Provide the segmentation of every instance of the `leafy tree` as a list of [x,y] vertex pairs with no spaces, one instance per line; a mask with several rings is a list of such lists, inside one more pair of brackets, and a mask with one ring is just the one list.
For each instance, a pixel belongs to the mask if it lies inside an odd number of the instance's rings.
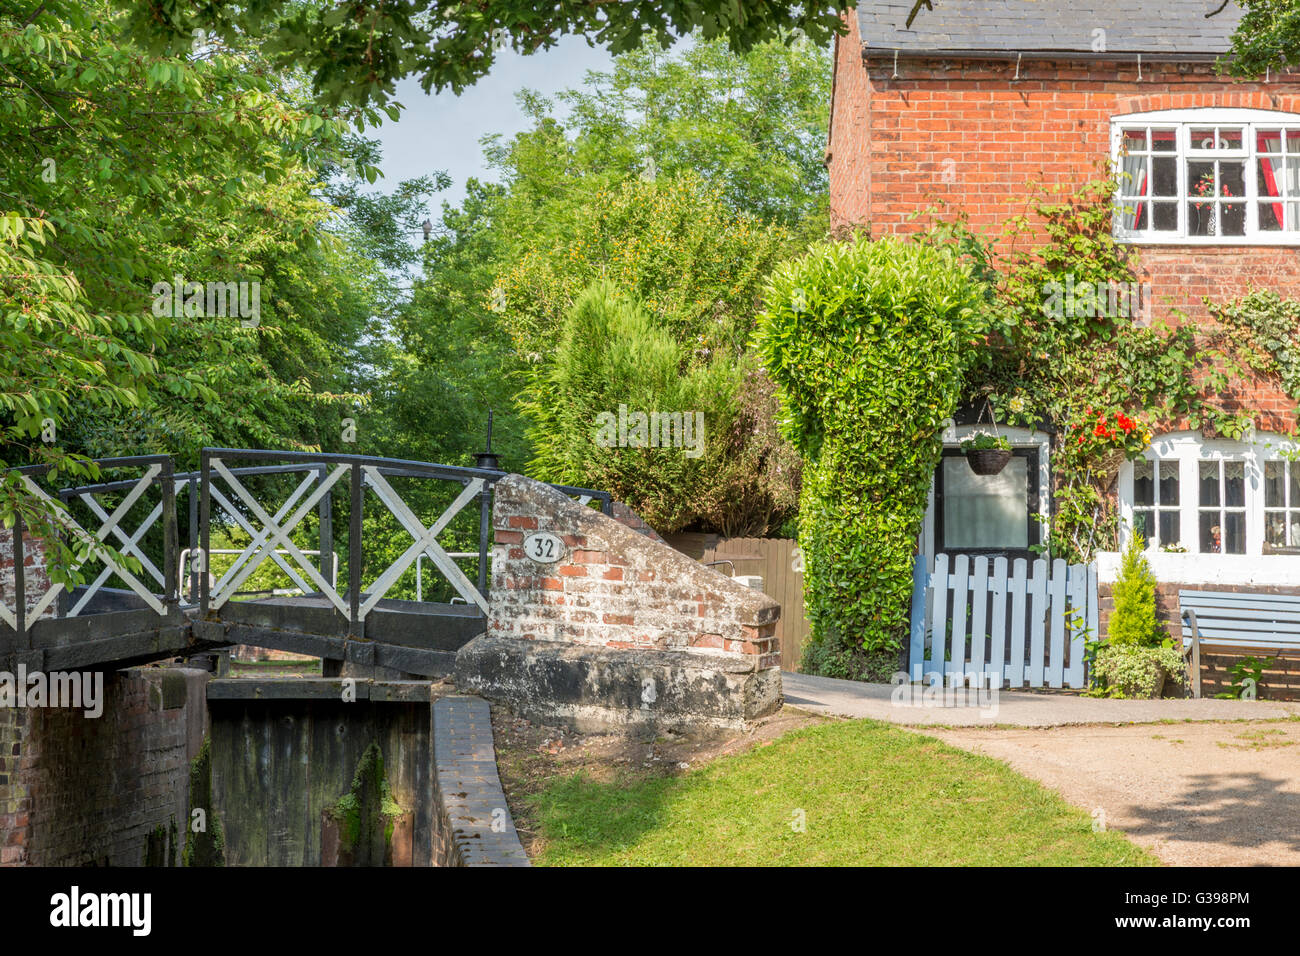
[[[1245,10],[1233,38],[1230,58],[1223,65],[1234,74],[1240,76],[1258,76],[1270,69],[1276,71],[1300,65],[1300,3],[1295,0],[1236,0],[1236,5]],[[1224,7],[1232,0],[1225,0]]]
[[321,0],[260,0],[251,4],[217,0],[131,0],[133,35],[157,51],[190,45],[195,31],[210,31],[228,42],[244,35],[263,38],[278,67],[299,66],[311,74],[316,90],[332,103],[389,103],[399,79],[418,74],[425,92],[447,88],[459,93],[490,71],[503,45],[524,55],[551,48],[563,35],[579,35],[618,54],[630,52],[651,38],[663,47],[698,28],[706,40],[724,40],[734,52],[744,52],[765,41],[789,39],[796,30],[822,46],[835,34],[845,32],[840,16],[854,5],[848,0],[799,5],[773,0],[748,0],[743,4],[714,0],[686,4],[639,0],[616,3],[567,0],[541,5],[524,0],[494,0],[488,3],[440,3],[433,0],[325,2]]
[[745,457],[743,448],[757,444],[741,405],[745,375],[754,373],[752,358],[740,363],[722,351],[705,361],[691,362],[688,350],[657,319],[606,281],[597,281],[579,296],[563,324],[554,357],[542,366],[524,401],[535,453],[532,472],[554,482],[605,489],[633,505],[654,528],[667,533],[700,522],[717,526],[732,534],[763,533],[776,512],[794,505],[790,481],[763,469],[778,462],[756,462]]

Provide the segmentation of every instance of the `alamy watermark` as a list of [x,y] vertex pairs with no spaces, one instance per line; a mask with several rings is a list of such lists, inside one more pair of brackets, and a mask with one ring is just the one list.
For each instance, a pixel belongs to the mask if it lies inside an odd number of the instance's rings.
[[260,321],[260,281],[186,282],[182,276],[175,276],[171,282],[161,281],[154,284],[151,290],[154,299],[151,310],[155,317],[240,317],[245,328],[256,328]]
[[1099,317],[1131,318],[1145,322],[1150,320],[1152,301],[1151,283],[1129,282],[1077,281],[1072,274],[1068,274],[1064,282],[1052,281],[1043,284],[1044,310],[1055,318]]
[[651,412],[637,411],[629,412],[627,404],[619,404],[617,416],[612,412],[601,412],[596,417],[597,430],[595,442],[602,447],[661,448],[682,448],[686,458],[699,458],[703,453],[705,435],[704,414],[699,411]]
[[20,663],[16,674],[0,670],[0,709],[55,708],[83,709],[85,717],[94,719],[102,716],[104,703],[102,672],[56,672],[29,671]]
[[944,675],[936,672],[925,675],[924,687],[914,684],[908,673],[900,671],[892,675],[891,705],[930,708],[956,708],[965,707],[978,708],[981,717],[994,717],[998,714],[1002,675],[995,672],[961,672]]

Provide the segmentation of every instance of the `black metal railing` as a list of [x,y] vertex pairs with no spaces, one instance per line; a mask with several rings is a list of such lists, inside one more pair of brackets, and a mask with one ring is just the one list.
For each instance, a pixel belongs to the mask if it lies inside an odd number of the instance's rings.
[[[98,460],[100,472],[137,468],[142,474],[47,492],[36,483],[48,466],[20,467],[32,493],[60,502],[65,535],[108,545],[139,563],[139,575],[115,559],[107,547],[92,548],[91,557],[104,565],[97,577],[72,591],[53,584],[30,607],[26,599],[26,548],[21,521],[14,527],[14,610],[0,602],[0,631],[14,631],[19,649],[30,647],[30,627],[39,617],[77,618],[129,609],[138,614],[147,608],[163,619],[187,608],[209,618],[231,599],[263,591],[240,591],[243,582],[265,562],[274,562],[302,594],[328,600],[356,632],[369,612],[389,593],[418,556],[430,561],[456,596],[486,613],[492,540],[491,515],[494,485],[509,473],[495,468],[455,466],[370,456],[252,449],[203,448],[198,471],[176,473],[170,456],[156,455]],[[368,584],[363,583],[365,508],[374,496],[414,541]],[[439,497],[431,492],[414,508],[393,485],[397,480],[459,485],[459,492],[430,525],[416,511]],[[227,536],[243,529],[249,544],[217,550],[234,560],[218,579],[211,562],[214,526]],[[555,489],[612,515],[612,495],[596,490],[554,484]],[[346,584],[340,590],[336,492],[346,495]],[[476,536],[477,551],[446,551],[437,540],[462,513],[461,541]],[[276,505],[269,503],[281,475],[300,477],[290,494]],[[314,548],[292,535],[309,513],[315,516]],[[473,555],[478,563],[472,582],[454,562]],[[127,588],[105,587],[116,576]],[[184,521],[177,501],[187,495]],[[468,521],[476,505],[476,530]],[[180,587],[180,575],[188,577],[188,589]],[[137,509],[152,504],[142,518]]]

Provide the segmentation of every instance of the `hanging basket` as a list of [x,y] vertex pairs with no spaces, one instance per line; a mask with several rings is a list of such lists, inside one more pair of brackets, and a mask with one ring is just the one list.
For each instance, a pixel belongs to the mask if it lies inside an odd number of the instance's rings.
[[968,465],[975,474],[983,476],[993,476],[999,474],[1009,462],[1012,456],[1012,451],[1007,449],[973,449],[966,452]]

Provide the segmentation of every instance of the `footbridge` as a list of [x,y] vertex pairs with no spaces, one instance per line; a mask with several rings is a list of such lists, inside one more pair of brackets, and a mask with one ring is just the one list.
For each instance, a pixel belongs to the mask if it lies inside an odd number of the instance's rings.
[[[52,544],[27,534],[21,522],[0,538],[0,661],[47,671],[124,665],[240,644],[320,656],[331,674],[345,661],[427,676],[448,674],[458,649],[486,629],[494,488],[505,475],[489,452],[469,467],[353,455],[205,447],[197,471],[177,473],[172,457],[160,455],[98,460],[99,482],[75,487],[53,487],[45,467],[17,468],[27,492],[55,504],[61,541],[77,553],[70,581],[58,584],[47,571]],[[552,486],[585,507],[611,514],[611,495],[594,489]]]

